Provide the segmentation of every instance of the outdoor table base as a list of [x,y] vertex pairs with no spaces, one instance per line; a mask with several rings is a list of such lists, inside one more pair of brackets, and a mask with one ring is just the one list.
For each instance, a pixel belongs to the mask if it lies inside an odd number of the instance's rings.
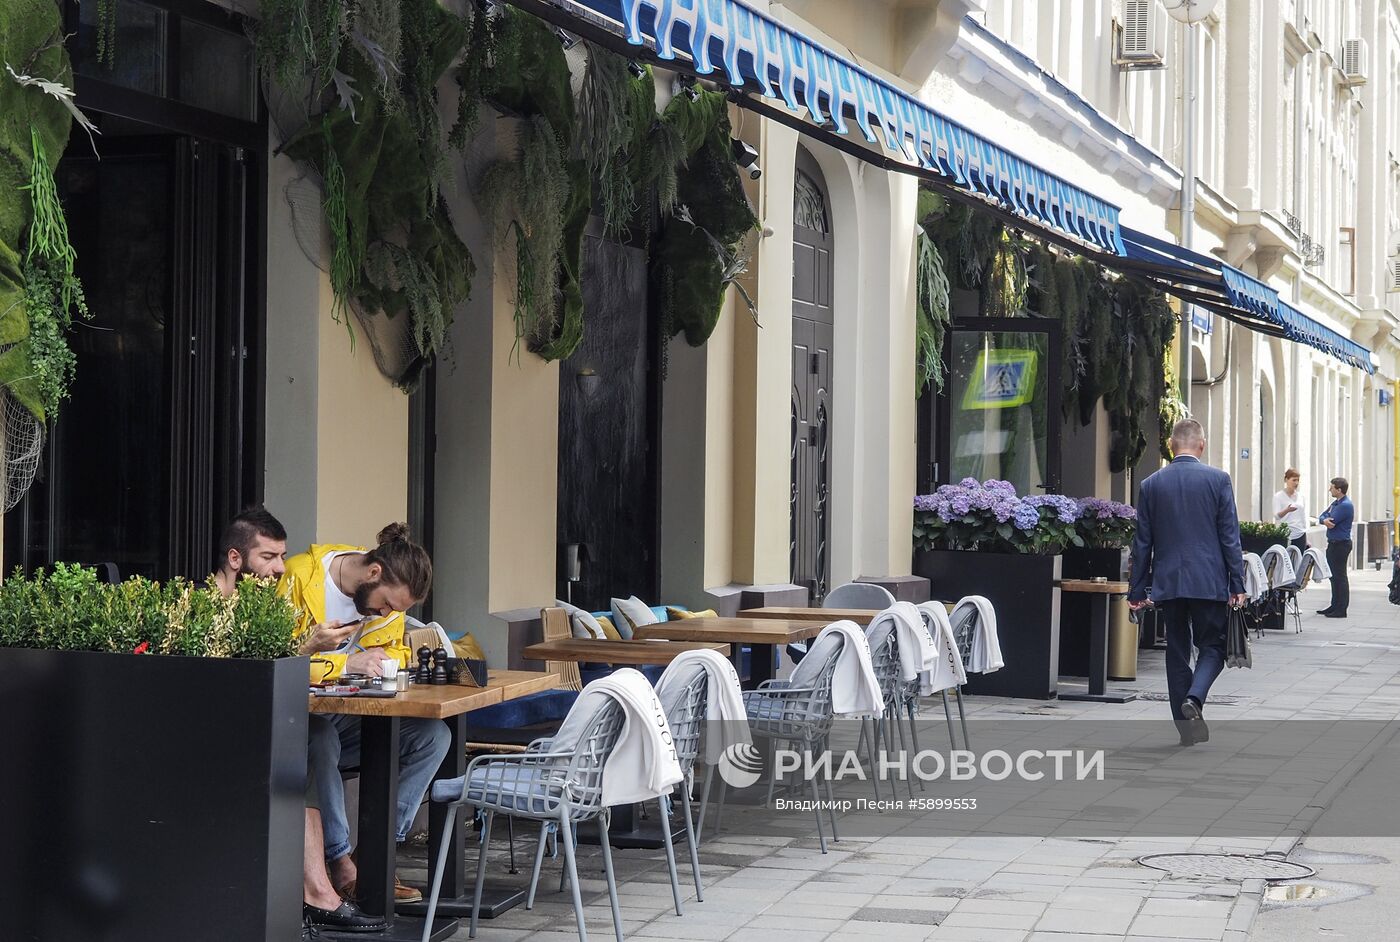
[[[438,916],[470,918],[472,910],[474,884],[466,880],[464,869],[466,810],[463,806],[450,807],[433,801],[429,806],[429,831],[428,860],[430,868],[436,861],[450,813],[463,817],[452,830],[452,845],[446,858],[440,896],[436,912]],[[488,878],[484,883],[480,913],[480,918],[493,919],[524,902],[527,888]],[[466,770],[465,744],[470,740],[465,713],[445,720],[450,730],[450,748],[435,778],[448,779],[464,775]],[[396,913],[424,917],[427,911],[427,891],[422,902],[396,905]]]
[[[622,849],[663,849],[665,844],[659,810],[652,802],[649,808],[651,815],[645,821],[640,816],[641,805],[615,806],[612,811],[609,833],[611,847]],[[589,823],[579,827],[578,840],[580,844],[596,845],[601,842],[596,824]],[[673,844],[677,845],[687,838],[683,816],[673,811],[671,816]]]
[[[321,936],[326,939],[385,940],[415,940],[423,938],[422,918],[398,918],[388,905],[393,898],[395,835],[395,811],[398,793],[400,716],[362,716],[362,738],[357,886],[361,889],[361,906],[367,914],[385,916],[390,925],[379,932],[344,933],[322,928]],[[449,938],[459,928],[456,918],[434,919],[433,942]]]
[[1121,583],[1093,584],[1095,588],[1077,588],[1078,581],[1064,580],[1061,585],[1062,591],[1085,591],[1091,593],[1091,617],[1088,690],[1084,693],[1067,693],[1061,690],[1059,700],[1123,703],[1137,700],[1136,693],[1107,693],[1108,642],[1110,613],[1109,600],[1112,594],[1125,594],[1127,586]]

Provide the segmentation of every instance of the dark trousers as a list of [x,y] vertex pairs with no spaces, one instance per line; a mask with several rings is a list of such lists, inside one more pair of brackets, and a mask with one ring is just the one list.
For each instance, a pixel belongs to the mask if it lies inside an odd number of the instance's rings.
[[[1188,695],[1205,704],[1211,686],[1224,668],[1228,605],[1226,601],[1194,599],[1173,599],[1158,603],[1165,620],[1167,645],[1165,659],[1169,699],[1173,718],[1182,721],[1181,703]],[[1193,644],[1198,651],[1194,672],[1190,664]]]
[[1291,544],[1296,547],[1302,552],[1306,552],[1308,548],[1306,534],[1291,541]]
[[1349,603],[1349,575],[1347,565],[1353,546],[1352,539],[1328,540],[1326,551],[1326,559],[1331,572],[1332,601],[1327,611],[1334,614],[1346,615]]

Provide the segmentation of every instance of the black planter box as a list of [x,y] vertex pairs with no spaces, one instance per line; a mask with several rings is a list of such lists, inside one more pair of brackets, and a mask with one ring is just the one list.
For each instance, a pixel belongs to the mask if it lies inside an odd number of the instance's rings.
[[987,675],[969,674],[965,690],[971,694],[1047,700],[1056,697],[1059,671],[1060,577],[1062,557],[941,550],[922,550],[915,553],[913,573],[930,580],[933,597],[952,602],[968,595],[980,595],[989,599],[997,614],[998,636],[1005,663],[1001,670]]
[[1242,534],[1241,539],[1242,552],[1252,552],[1261,556],[1266,550],[1275,545],[1282,545],[1286,546],[1288,542],[1287,538],[1281,539],[1253,536],[1246,536]]
[[307,734],[307,659],[269,661],[0,649],[0,716],[4,716],[4,772],[0,774],[0,923],[5,940],[135,942],[295,940],[300,928]]
[[[1084,677],[1088,676],[1091,596],[1083,593],[1067,593],[1061,595],[1060,671],[1063,676]],[[1067,547],[1063,552],[1062,579],[1088,579],[1101,576],[1115,582],[1123,579],[1123,552],[1117,549]]]

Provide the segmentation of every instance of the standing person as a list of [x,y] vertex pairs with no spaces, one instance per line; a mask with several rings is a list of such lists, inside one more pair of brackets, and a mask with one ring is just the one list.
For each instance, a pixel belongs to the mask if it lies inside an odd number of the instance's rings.
[[1298,548],[1300,552],[1306,552],[1308,547],[1306,537],[1307,517],[1305,501],[1298,489],[1300,481],[1300,472],[1291,468],[1284,473],[1284,488],[1275,494],[1273,500],[1273,508],[1276,520],[1288,525],[1290,543]]
[[1331,571],[1331,604],[1326,608],[1317,613],[1330,618],[1346,618],[1349,604],[1349,582],[1347,564],[1353,547],[1352,534],[1354,507],[1348,496],[1349,483],[1343,476],[1331,479],[1329,491],[1334,501],[1317,519],[1327,528],[1326,560]]
[[[1137,527],[1132,550],[1132,580],[1128,597],[1130,608],[1137,612],[1151,603],[1163,611],[1167,633],[1166,672],[1171,709],[1184,746],[1209,740],[1209,731],[1202,714],[1209,690],[1224,666],[1228,606],[1240,607],[1245,602],[1243,564],[1235,499],[1229,474],[1201,463],[1206,444],[1202,425],[1191,418],[1175,424],[1171,438],[1174,461],[1143,481],[1137,508]],[[1198,652],[1194,672],[1190,663],[1193,642]]]
[[[404,645],[405,611],[424,600],[431,585],[433,565],[425,549],[410,541],[407,524],[393,523],[380,530],[374,550],[348,545],[312,545],[307,552],[289,559],[279,588],[299,611],[303,635],[328,624],[355,624],[356,631],[331,651],[311,658],[312,682],[332,679],[347,671],[381,677],[385,658],[395,660],[405,669],[412,652]],[[341,897],[354,899],[358,872],[351,854],[350,834],[340,768],[358,765],[361,743],[360,717],[333,713],[328,724],[312,728],[309,762],[316,781],[324,828],[324,853],[333,883]],[[450,747],[450,732],[442,721],[410,718],[401,721],[396,841],[406,840],[414,818],[433,777]],[[394,903],[420,902],[422,892],[395,879]]]
[[[257,505],[242,512],[227,525],[220,539],[216,569],[207,584],[226,597],[234,594],[242,576],[277,579],[285,572],[287,534],[279,520],[262,506]],[[332,885],[325,865],[323,827],[317,802],[314,775],[308,779],[308,803],[304,817],[303,897],[303,941],[319,937],[317,926],[331,927],[343,931],[372,931],[384,928],[384,919],[363,914],[353,903],[342,899]],[[304,655],[318,653],[338,645],[358,626],[357,622],[343,627],[336,624],[315,627],[303,638],[298,653]],[[308,718],[313,733],[319,724],[330,725],[326,717],[313,715]]]

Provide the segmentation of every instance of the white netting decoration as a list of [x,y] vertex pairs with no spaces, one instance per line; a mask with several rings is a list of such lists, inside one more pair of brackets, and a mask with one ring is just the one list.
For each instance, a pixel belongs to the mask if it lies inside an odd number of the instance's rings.
[[8,512],[25,496],[36,476],[44,446],[45,432],[43,424],[27,409],[19,403],[6,391],[0,390],[4,413],[4,437],[0,444],[0,457],[3,457],[4,471],[3,511]]

